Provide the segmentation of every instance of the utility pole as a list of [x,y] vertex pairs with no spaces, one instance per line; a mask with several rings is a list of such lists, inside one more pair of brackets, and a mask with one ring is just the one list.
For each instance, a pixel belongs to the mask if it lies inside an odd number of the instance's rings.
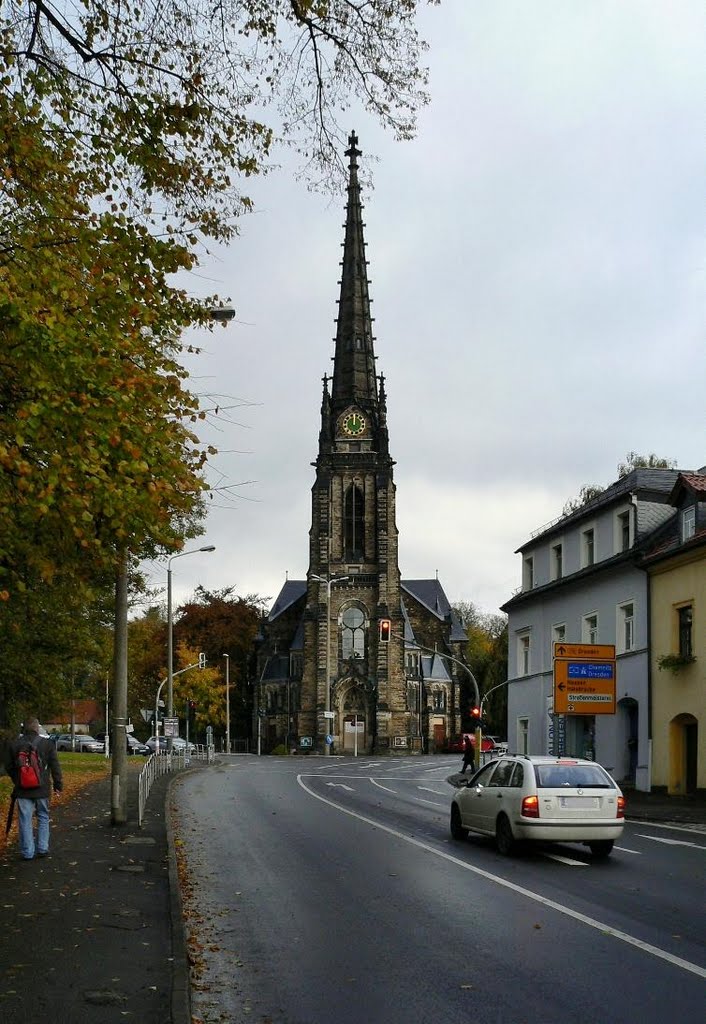
[[229,670],[229,654],[224,654],[222,655],[226,660],[226,681],[225,685],[226,689],[226,754],[231,754],[230,723],[230,693]]
[[127,676],[128,590],[128,553],[124,549],[120,554],[120,559],[116,577],[115,594],[114,649],[113,674],[114,683],[113,706],[113,754],[111,764],[111,821],[114,826],[127,823],[127,762],[126,739],[127,701]]

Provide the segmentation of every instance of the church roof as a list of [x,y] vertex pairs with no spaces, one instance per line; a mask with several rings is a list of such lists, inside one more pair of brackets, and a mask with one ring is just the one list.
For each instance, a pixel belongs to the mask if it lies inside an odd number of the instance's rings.
[[421,660],[423,678],[429,681],[449,682],[451,678],[446,667],[442,654],[436,653],[432,655],[422,655]]
[[[401,580],[401,588],[441,620],[450,616],[452,627],[450,641],[462,641],[467,638],[459,615],[451,606],[439,579]],[[306,594],[307,580],[287,580],[269,611],[268,621],[272,622]],[[402,608],[405,625],[405,642],[414,643],[414,634],[402,599]],[[296,636],[292,646],[296,647]]]
[[281,590],[270,610],[268,616],[268,621],[271,622],[284,612],[288,608],[306,594],[307,585],[306,580],[287,580]]
[[401,580],[401,587],[440,619],[444,619],[451,613],[451,607],[441,584],[438,579],[423,579],[421,580]]
[[468,636],[463,626],[462,618],[457,610],[452,607],[450,612],[452,625],[449,638],[449,642],[464,642],[468,640]]

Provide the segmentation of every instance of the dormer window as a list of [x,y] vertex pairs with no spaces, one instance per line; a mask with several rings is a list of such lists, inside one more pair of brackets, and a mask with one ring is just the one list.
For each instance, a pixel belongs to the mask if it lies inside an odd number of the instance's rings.
[[695,535],[696,523],[696,510],[695,506],[690,506],[682,511],[681,516],[681,539],[683,543],[687,541]]

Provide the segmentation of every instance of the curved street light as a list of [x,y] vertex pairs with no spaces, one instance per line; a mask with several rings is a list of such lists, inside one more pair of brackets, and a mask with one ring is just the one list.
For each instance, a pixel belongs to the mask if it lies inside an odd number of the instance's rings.
[[167,676],[168,690],[167,709],[168,717],[173,717],[173,630],[172,607],[172,578],[171,563],[174,559],[199,552],[211,552],[215,550],[215,545],[208,545],[198,548],[176,553],[167,559]]
[[[331,591],[332,585],[348,580],[350,576],[321,576],[314,574],[310,574],[309,579],[326,585],[326,674],[325,697],[325,706],[327,729],[329,728],[330,714],[330,643],[331,639],[330,632],[330,613]],[[330,756],[330,745],[325,742],[325,756]]]

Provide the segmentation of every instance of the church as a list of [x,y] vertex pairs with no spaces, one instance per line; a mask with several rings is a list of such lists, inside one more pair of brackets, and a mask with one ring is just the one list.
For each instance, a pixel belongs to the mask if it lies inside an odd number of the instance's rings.
[[399,567],[395,484],[389,443],[385,379],[376,370],[358,168],[357,136],[349,136],[349,173],[340,293],[332,377],[324,376],[320,431],[312,495],[307,579],[286,581],[263,622],[257,642],[255,691],[257,733],[263,752],[281,746],[288,750],[369,755],[441,752],[461,730],[460,684],[464,676],[465,633],[437,578],[402,580]]

